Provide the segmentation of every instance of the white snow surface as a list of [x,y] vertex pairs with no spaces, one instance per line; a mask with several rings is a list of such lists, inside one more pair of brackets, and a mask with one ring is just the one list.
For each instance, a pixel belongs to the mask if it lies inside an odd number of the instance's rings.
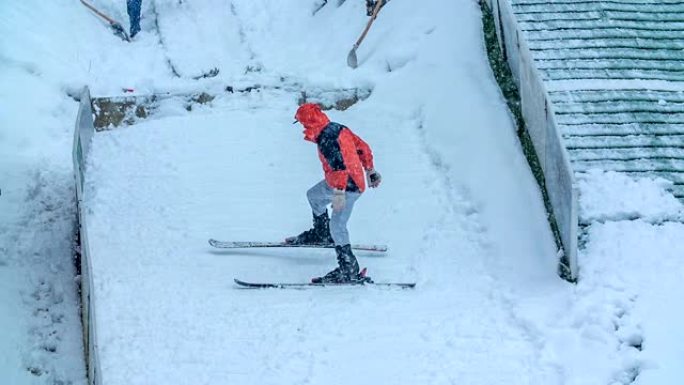
[[[667,195],[662,181],[631,181],[616,175],[588,175],[580,180],[582,213],[588,218],[580,260],[580,281],[574,286],[556,277],[556,252],[539,192],[520,149],[511,119],[486,61],[478,3],[471,1],[390,1],[358,51],[359,69],[347,68],[345,57],[367,21],[362,0],[332,1],[313,15],[321,0],[143,1],[143,30],[130,45],[116,38],[78,0],[26,1],[0,4],[7,21],[0,24],[0,120],[2,186],[0,229],[0,327],[0,384],[84,383],[70,253],[70,228],[74,217],[70,141],[77,103],[67,97],[88,84],[94,96],[119,96],[125,86],[137,94],[207,92],[218,96],[208,104],[187,110],[181,97],[166,99],[148,120],[95,135],[86,179],[102,381],[105,385],[250,383],[261,384],[347,383],[494,384],[673,384],[682,378],[682,240],[681,206]],[[326,272],[336,264],[331,250],[216,250],[205,244],[210,237],[228,240],[279,240],[311,226],[305,190],[323,177],[313,144],[302,141],[299,125],[290,125],[301,90],[323,92],[349,88],[371,89],[371,96],[345,111],[329,111],[332,120],[345,124],[370,143],[384,184],[360,197],[349,225],[353,242],[388,244],[387,254],[356,253],[375,281],[416,281],[414,291],[366,287],[299,290],[240,290],[232,282],[234,276],[245,280],[301,282]],[[94,3],[126,25],[124,1],[99,0]],[[40,301],[46,297],[63,322],[42,324]],[[253,92],[223,92],[226,86],[240,87],[261,85]],[[193,80],[211,67],[221,70],[215,78]],[[37,360],[52,376],[29,374]],[[40,348],[54,338],[56,355]]]
[[674,183],[663,178],[653,177],[632,177],[626,174],[612,171],[591,170],[578,175],[578,183],[581,191],[580,202],[581,218],[586,222],[613,220],[635,219],[640,218],[650,222],[661,222],[665,220],[681,221],[683,218],[682,203],[666,190]]
[[17,385],[40,384],[85,384],[82,334],[79,314],[76,273],[72,259],[73,255],[75,216],[74,183],[71,160],[74,119],[78,105],[64,93],[64,85],[69,82],[59,73],[68,59],[58,48],[67,35],[77,36],[78,25],[70,25],[69,20],[78,8],[55,4],[35,1],[20,2],[2,1],[0,6],[0,188],[3,192],[0,196],[0,384]]

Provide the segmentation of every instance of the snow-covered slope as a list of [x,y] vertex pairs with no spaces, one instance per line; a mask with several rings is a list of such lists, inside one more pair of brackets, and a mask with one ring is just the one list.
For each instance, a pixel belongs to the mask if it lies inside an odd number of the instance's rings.
[[74,117],[78,106],[64,93],[64,86],[70,82],[67,62],[72,58],[58,48],[69,46],[69,37],[78,37],[79,22],[69,25],[80,6],[78,2],[0,2],[0,151],[0,301],[0,383],[16,385],[33,384],[85,384],[76,274],[72,263],[75,212],[71,155]]
[[[187,111],[181,100],[166,99],[147,121],[95,135],[87,189],[98,321],[103,384],[340,383],[605,384],[660,377],[663,384],[677,373],[670,364],[680,356],[649,317],[663,292],[647,292],[655,278],[630,287],[641,268],[663,275],[676,265],[677,245],[658,244],[662,265],[634,263],[624,275],[612,267],[611,226],[593,231],[583,280],[575,288],[557,278],[554,248],[539,193],[517,143],[509,116],[486,63],[478,5],[471,1],[390,1],[358,52],[361,66],[353,72],[345,63],[347,52],[367,21],[362,1],[330,2],[313,16],[320,1],[143,1],[143,31],[131,45],[117,39],[77,1],[2,3],[2,14],[10,16],[2,28],[1,72],[3,108],[0,145],[9,160],[24,159],[28,172],[4,159],[0,168],[15,191],[3,189],[1,230],[5,265],[0,268],[8,288],[1,304],[0,321],[10,332],[0,342],[20,346],[19,355],[3,355],[2,367],[17,384],[84,381],[73,348],[80,343],[77,316],[66,283],[70,282],[68,264],[44,268],[40,258],[25,258],[39,245],[58,244],[58,261],[69,262],[68,225],[73,216],[69,143],[76,106],[66,95],[88,84],[95,96],[117,96],[128,86],[140,94],[205,90],[217,96],[210,104]],[[300,127],[290,125],[301,89],[331,91],[342,89],[373,89],[370,97],[345,111],[330,111],[331,118],[349,126],[372,145],[384,184],[361,198],[350,223],[352,241],[389,244],[387,255],[357,254],[375,280],[415,280],[419,286],[411,291],[348,288],[252,291],[235,289],[231,279],[304,281],[335,265],[331,251],[217,251],[205,244],[209,237],[240,240],[276,240],[309,227],[310,215],[304,192],[322,177],[314,146],[301,140]],[[27,361],[42,350],[29,341],[31,306],[19,306],[23,315],[6,316],[6,311],[22,303],[21,293],[40,292],[40,281],[25,283],[16,276],[41,277],[40,271],[50,271],[58,310],[64,310],[56,353],[44,358],[55,377],[26,375]],[[124,21],[124,2],[99,0],[95,4]],[[227,86],[268,85],[245,93],[222,92]],[[221,70],[216,77],[197,80],[191,78],[213,67]],[[674,239],[681,229],[668,225],[668,233],[652,239]],[[635,261],[632,255],[617,248],[621,262]],[[24,239],[26,227],[46,230]],[[36,334],[38,342],[49,341],[51,334]],[[23,247],[24,253],[3,245]]]
[[[329,4],[312,17],[312,8],[285,2],[247,1],[194,9],[197,19],[224,13],[240,25],[241,41],[223,47],[225,56],[250,57],[243,65],[254,70],[234,76],[207,56],[197,55],[196,68],[218,67],[228,83],[276,84],[287,82],[311,89],[372,88],[372,96],[343,112],[330,111],[331,119],[347,124],[371,144],[385,181],[381,188],[363,195],[349,224],[354,242],[387,243],[391,251],[385,256],[358,254],[376,281],[416,280],[420,288],[410,293],[372,289],[258,292],[235,290],[231,279],[305,281],[335,265],[332,251],[252,251],[218,252],[205,245],[209,237],[238,240],[277,240],[309,227],[311,215],[303,193],[322,177],[314,146],[301,140],[300,127],[290,125],[299,93],[286,89],[264,89],[248,93],[220,93],[209,105],[186,112],[169,101],[156,115],[133,126],[95,135],[88,180],[90,233],[97,297],[98,328],[103,380],[118,383],[149,383],[177,377],[182,383],[210,383],[218,376],[237,382],[346,383],[360,377],[361,383],[438,382],[466,378],[472,383],[514,382],[522,376],[535,384],[558,378],[552,367],[540,362],[525,330],[507,320],[511,309],[499,298],[525,281],[557,290],[565,286],[555,275],[554,249],[539,194],[516,141],[511,122],[485,61],[478,7],[475,3],[440,4],[436,2],[417,8],[399,1],[387,7],[359,52],[362,66],[356,72],[346,67],[345,55],[365,22],[362,3]],[[193,32],[173,29],[163,31],[165,46],[179,46]],[[338,33],[330,33],[330,25],[349,25]],[[493,372],[484,368],[493,362],[501,370]],[[235,33],[232,24],[218,34]],[[174,63],[178,54],[169,49],[168,55]],[[474,338],[481,349],[468,348]],[[468,330],[464,336],[453,331]]]

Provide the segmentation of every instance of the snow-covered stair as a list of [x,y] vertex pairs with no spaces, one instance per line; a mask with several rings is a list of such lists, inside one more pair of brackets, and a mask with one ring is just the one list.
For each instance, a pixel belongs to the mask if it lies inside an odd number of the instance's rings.
[[551,94],[556,109],[557,121],[562,126],[564,139],[576,171],[583,171],[593,168],[627,172],[637,174],[654,173],[667,178],[675,182],[674,193],[680,198],[684,196],[684,95],[680,92],[654,92],[639,90],[608,91],[604,90],[556,92]]
[[651,173],[674,181],[673,193],[681,200],[684,196],[684,2],[663,0],[631,0],[609,1],[566,0],[550,2],[535,0],[513,0],[512,4],[521,28],[524,32],[536,64],[547,86],[559,126],[575,170],[580,172],[595,168],[645,175]]

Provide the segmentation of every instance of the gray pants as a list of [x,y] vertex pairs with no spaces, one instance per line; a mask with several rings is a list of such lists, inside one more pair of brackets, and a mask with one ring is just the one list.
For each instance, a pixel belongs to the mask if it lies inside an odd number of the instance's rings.
[[[330,222],[330,232],[335,244],[341,246],[350,244],[349,236],[347,228],[347,223],[351,215],[355,201],[361,196],[361,193],[355,192],[345,192],[345,205],[343,209],[338,212],[333,210]],[[313,212],[316,216],[320,215],[327,211],[327,206],[332,203],[333,194],[333,190],[324,180],[311,187],[307,192],[307,196]]]

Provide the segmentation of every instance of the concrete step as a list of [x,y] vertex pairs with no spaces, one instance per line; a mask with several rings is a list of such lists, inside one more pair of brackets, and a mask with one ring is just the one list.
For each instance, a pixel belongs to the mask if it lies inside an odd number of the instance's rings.
[[684,92],[679,91],[655,90],[648,90],[640,89],[589,90],[553,91],[549,93],[551,99],[555,105],[562,103],[587,102],[597,102],[612,101],[617,103],[634,102],[655,102],[660,104],[665,103],[684,103]]
[[573,12],[580,12],[601,10],[607,12],[622,12],[620,11],[647,13],[648,14],[654,13],[659,14],[665,12],[673,13],[684,12],[684,2],[674,2],[670,3],[657,1],[649,2],[601,1],[580,1],[576,2],[566,1],[542,2],[543,1],[527,2],[523,2],[514,0],[512,3],[516,15],[534,13]]
[[558,49],[562,48],[567,49],[592,49],[615,48],[643,48],[666,49],[684,49],[684,41],[680,40],[674,40],[670,37],[664,38],[659,38],[626,36],[601,37],[597,37],[581,39],[577,38],[542,40],[535,40],[530,42],[529,46],[532,51],[543,50]]
[[669,189],[676,198],[681,199],[679,200],[684,199],[684,183],[680,183],[682,184],[676,184],[674,185]]
[[570,148],[568,150],[571,161],[597,161],[601,160],[612,161],[620,161],[618,160],[629,161],[642,159],[645,160],[684,160],[684,148],[680,147],[636,147],[620,148],[605,147],[601,148],[582,149]]
[[679,82],[684,81],[684,65],[683,68],[678,70],[636,69],[586,69],[564,70],[549,69],[541,71],[543,80],[555,81],[579,79],[639,80],[650,80]]
[[574,171],[587,171],[593,169],[597,169],[609,171],[640,172],[654,172],[677,173],[684,169],[684,159],[645,159],[613,160],[598,159],[594,160],[576,160],[572,161]]
[[536,30],[527,30],[525,33],[530,44],[532,44],[537,41],[562,41],[572,39],[594,39],[617,38],[633,37],[634,38],[646,38],[654,40],[677,41],[681,41],[684,37],[684,30],[672,30],[662,29],[652,30],[647,28],[633,27],[613,27],[608,25],[603,28],[593,28],[589,27],[583,28],[574,28],[547,30],[542,29]]
[[580,102],[556,103],[554,106],[554,110],[557,115],[586,114],[593,114],[603,113],[607,114],[614,113],[631,113],[636,112],[653,113],[684,114],[684,102],[668,102],[659,103],[651,101],[626,101],[620,102],[612,101]]
[[626,174],[638,177],[659,177],[671,181],[676,184],[684,185],[684,171],[676,172],[654,172],[650,171],[648,172],[626,172]]
[[665,124],[657,123],[649,124],[633,122],[626,122],[622,123],[592,123],[569,125],[559,125],[563,136],[615,136],[638,135],[668,136],[673,135],[684,135],[684,123],[674,124]]
[[[660,71],[678,74],[684,73],[684,60],[663,60],[641,59],[591,59],[581,58],[579,59],[552,59],[548,60],[544,59],[536,60],[536,67],[541,70],[557,70],[572,71],[581,70],[585,71],[592,70],[629,70],[652,71]],[[677,48],[678,52],[684,50],[684,46],[681,48]]]
[[570,150],[610,148],[618,149],[619,148],[656,148],[660,147],[679,148],[684,148],[684,135],[653,136],[651,135],[626,135],[624,136],[566,136],[563,138],[566,148]]
[[570,60],[574,59],[597,60],[644,60],[656,62],[666,60],[675,62],[680,62],[684,61],[684,57],[682,57],[681,49],[677,48],[668,49],[664,48],[637,47],[635,48],[610,48],[582,50],[563,48],[552,49],[533,51],[533,57],[535,61],[546,60]]
[[571,23],[582,22],[633,22],[679,23],[684,22],[684,8],[673,11],[653,10],[649,10],[647,6],[631,10],[627,9],[601,9],[598,5],[595,9],[579,9],[553,11],[555,10],[551,9],[545,12],[529,12],[520,8],[516,8],[516,19],[520,22],[530,23],[573,22]]
[[675,125],[684,124],[684,114],[679,113],[657,112],[645,112],[635,111],[632,112],[596,113],[556,114],[556,120],[558,124],[565,125],[606,124],[618,124],[622,123],[626,124],[635,123]]
[[598,20],[581,20],[568,22],[563,20],[557,21],[520,21],[519,25],[522,31],[548,31],[571,30],[600,30],[613,31],[625,29],[629,29],[637,31],[669,31],[677,33],[684,32],[684,21],[678,22],[665,22],[637,20],[616,20],[600,19]]

